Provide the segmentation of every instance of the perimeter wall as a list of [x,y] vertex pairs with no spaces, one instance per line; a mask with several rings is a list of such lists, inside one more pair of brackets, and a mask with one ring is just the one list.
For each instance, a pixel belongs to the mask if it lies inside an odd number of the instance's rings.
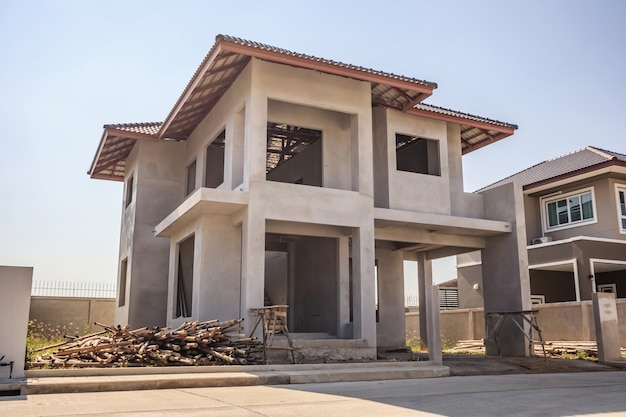
[[[552,303],[533,306],[533,309],[539,310],[538,323],[545,341],[595,341],[595,334],[592,303],[588,301],[572,302]],[[484,310],[479,308],[471,309],[441,310],[441,328],[443,345],[449,345],[461,340],[477,340],[485,338]],[[626,348],[626,299],[617,299],[617,305],[621,345]],[[415,334],[419,335],[419,313],[410,311],[405,314],[407,334],[408,339]]]

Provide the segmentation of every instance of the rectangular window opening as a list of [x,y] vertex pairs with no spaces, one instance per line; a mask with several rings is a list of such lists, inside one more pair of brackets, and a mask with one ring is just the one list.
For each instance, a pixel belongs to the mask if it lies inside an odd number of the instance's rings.
[[283,123],[267,122],[266,174],[266,179],[272,181],[322,187],[322,131]]
[[414,173],[437,176],[441,176],[439,142],[436,140],[427,139],[403,134],[396,134],[396,167],[398,171],[410,172]]
[[120,270],[118,289],[118,307],[123,307],[126,303],[126,288],[127,284],[128,262],[127,258],[121,261]]
[[617,194],[618,204],[618,218],[621,232],[626,232],[626,187],[622,188],[623,187],[617,187],[618,196]]
[[224,167],[225,145],[225,130],[222,130],[214,140],[209,145],[206,149],[206,158],[205,171],[204,186],[208,188],[216,188],[222,184],[224,180]]
[[187,167],[186,194],[186,196],[190,195],[196,188],[196,160],[195,160]]
[[178,266],[175,292],[176,296],[175,304],[176,306],[174,318],[187,317],[191,317],[192,313],[193,287],[193,276],[194,256],[195,236],[191,236],[178,244]]
[[133,187],[134,177],[130,176],[126,184],[125,203],[125,207],[128,207],[132,201],[133,193]]

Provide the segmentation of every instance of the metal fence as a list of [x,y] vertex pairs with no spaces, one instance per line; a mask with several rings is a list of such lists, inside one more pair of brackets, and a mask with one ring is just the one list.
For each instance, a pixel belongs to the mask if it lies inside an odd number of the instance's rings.
[[[455,309],[459,307],[458,291],[457,289],[439,288],[440,309],[444,310]],[[415,307],[419,305],[419,297],[416,295],[407,295],[405,298],[405,307]]]
[[56,297],[106,298],[116,298],[116,283],[88,282],[69,282],[47,281],[34,281],[31,292],[31,296]]

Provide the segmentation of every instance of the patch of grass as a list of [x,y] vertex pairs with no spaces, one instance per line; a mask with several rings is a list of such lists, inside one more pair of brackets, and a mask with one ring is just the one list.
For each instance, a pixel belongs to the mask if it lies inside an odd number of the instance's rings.
[[406,333],[406,345],[410,348],[412,352],[420,352],[421,350],[420,338],[418,333],[414,330],[411,330]]
[[26,364],[28,368],[30,362],[36,360],[36,357],[53,352],[56,348],[52,348],[41,351],[36,350],[66,341],[65,335],[70,334],[79,335],[88,333],[89,327],[85,326],[82,330],[78,328],[70,328],[63,326],[53,326],[47,323],[35,320],[29,320],[28,327],[26,345]]

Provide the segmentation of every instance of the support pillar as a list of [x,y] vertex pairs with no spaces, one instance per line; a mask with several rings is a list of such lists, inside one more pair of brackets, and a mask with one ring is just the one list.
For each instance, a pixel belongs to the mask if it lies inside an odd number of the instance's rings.
[[431,315],[426,302],[428,288],[432,286],[432,261],[426,258],[426,254],[424,252],[420,252],[417,257],[418,265],[418,290],[419,312],[420,349],[422,351],[426,351],[428,346],[428,317]]
[[442,347],[440,325],[439,292],[439,285],[429,285],[426,289],[426,309],[428,313],[427,328],[428,350],[429,360],[435,364],[440,365],[442,364]]
[[[240,314],[244,319],[244,332],[250,333],[254,324],[255,316],[250,314],[250,309],[255,308],[263,307],[264,303],[265,257],[265,220],[262,216],[257,214],[248,206],[242,224],[242,253],[241,276]],[[255,336],[262,338],[261,329],[257,329]]]
[[611,293],[593,293],[592,296],[596,337],[598,350],[598,359],[600,363],[617,362],[622,361],[620,345],[621,346],[616,300],[615,294]]
[[[511,226],[511,232],[487,238],[486,246],[482,251],[483,289],[485,314],[492,312],[511,312],[526,311],[531,309],[529,273],[522,188],[518,183],[510,183],[483,192],[485,218],[509,222]],[[501,356],[517,357],[530,355],[526,338],[514,322],[507,320],[498,335]],[[498,347],[494,341],[486,340],[486,355],[498,355]],[[486,339],[493,332],[496,321],[485,319]],[[529,325],[520,318],[515,319],[528,333]]]
[[337,336],[342,339],[348,339],[352,338],[352,333],[349,329],[350,317],[350,281],[349,260],[350,256],[349,237],[346,236],[338,238],[338,259],[337,306]]
[[361,226],[363,227],[353,229],[352,238],[352,266],[353,286],[352,290],[353,304],[353,339],[365,339],[370,347],[376,347],[376,321],[375,308],[374,269],[375,263],[374,234],[372,226]]

